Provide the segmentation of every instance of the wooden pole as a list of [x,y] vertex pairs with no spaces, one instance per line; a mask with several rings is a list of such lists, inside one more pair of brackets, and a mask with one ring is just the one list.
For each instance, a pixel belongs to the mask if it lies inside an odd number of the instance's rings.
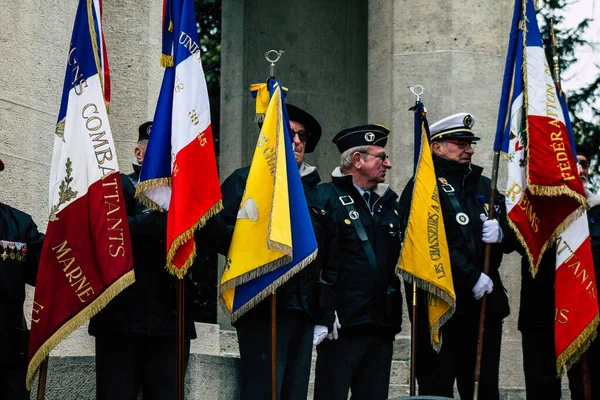
[[276,359],[276,299],[276,293],[274,292],[271,296],[271,335],[271,400],[277,400],[277,382]]
[[176,396],[177,400],[184,400],[185,378],[185,368],[184,361],[185,363],[184,350],[184,314],[185,310],[184,299],[185,292],[184,281],[183,279],[177,279],[177,314],[176,337],[176,343],[177,353],[176,364],[177,394]]
[[[478,399],[483,345],[485,324],[485,319],[487,299],[487,296],[484,292],[480,305],[480,312],[478,332],[475,369],[474,390],[474,400]],[[494,154],[491,181],[490,197],[489,206],[488,219],[494,219],[495,215],[495,201],[497,193],[497,181],[500,155],[500,151],[495,151]],[[485,247],[485,253],[483,271],[484,274],[489,275],[491,256],[492,244],[488,243]]]
[[37,400],[44,400],[45,396],[45,392],[47,377],[47,373],[48,367],[49,357],[47,357],[42,361],[39,374],[38,385],[37,396]]
[[579,361],[581,366],[583,385],[583,400],[592,400],[591,391],[591,386],[590,375],[589,364],[588,351],[582,354]]
[[416,396],[416,358],[417,336],[417,289],[416,280],[413,279],[412,309],[412,315],[411,338],[411,351],[410,384],[410,396]]

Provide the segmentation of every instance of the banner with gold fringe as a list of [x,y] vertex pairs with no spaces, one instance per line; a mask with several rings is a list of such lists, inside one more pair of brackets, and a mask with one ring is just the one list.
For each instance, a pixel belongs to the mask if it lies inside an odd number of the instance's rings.
[[107,112],[107,67],[101,20],[101,4],[99,0],[79,0],[68,56],[63,93],[58,118],[49,183],[49,220],[38,271],[33,307],[29,348],[29,363],[26,380],[29,389],[38,367],[56,345],[104,307],[107,303],[135,280],[134,276],[129,228],[115,148]]
[[136,197],[151,208],[168,212],[167,225],[167,267],[170,272],[182,279],[194,260],[196,253],[194,231],[204,226],[208,220],[222,209],[221,195],[213,140],[208,93],[201,60],[201,48],[198,38],[193,0],[165,0],[163,28],[164,38],[171,40],[163,44],[163,52],[168,51],[174,65],[166,67],[149,140],[136,193]]

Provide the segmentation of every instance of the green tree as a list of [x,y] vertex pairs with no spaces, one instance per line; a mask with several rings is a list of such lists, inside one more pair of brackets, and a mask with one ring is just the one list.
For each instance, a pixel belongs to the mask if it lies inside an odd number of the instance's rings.
[[[596,105],[600,97],[600,66],[598,66],[598,73],[595,79],[589,84],[567,93],[569,110],[574,131],[576,142],[587,147],[592,152],[592,168],[590,172],[590,183],[596,190],[600,188],[599,160],[600,142],[600,110]],[[549,65],[553,65],[551,50],[551,21],[553,22],[559,60],[560,71],[566,72],[577,60],[577,50],[588,45],[595,52],[594,44],[583,39],[583,35],[588,28],[591,21],[591,18],[584,18],[575,28],[569,29],[564,28],[563,24],[565,19],[565,7],[575,4],[580,0],[545,0],[543,6],[539,11],[544,23],[541,27],[541,32],[544,42]]]

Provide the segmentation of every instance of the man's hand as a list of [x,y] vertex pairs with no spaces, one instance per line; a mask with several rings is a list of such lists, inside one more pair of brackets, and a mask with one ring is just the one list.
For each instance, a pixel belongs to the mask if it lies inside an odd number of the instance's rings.
[[325,326],[320,325],[316,325],[314,329],[313,340],[313,345],[316,345],[315,346],[319,344],[327,337],[328,333],[328,328]]
[[331,333],[327,336],[328,339],[333,340],[337,340],[339,336],[338,331],[341,327],[337,313],[337,311],[335,311],[335,320],[333,325],[333,329]]
[[477,300],[481,299],[485,293],[490,294],[493,289],[493,282],[487,275],[482,272],[478,280],[472,289],[474,298]]
[[482,238],[483,242],[488,243],[498,243],[502,242],[503,238],[503,233],[500,227],[498,220],[494,219],[488,219],[484,213],[480,214],[480,218],[483,223]]

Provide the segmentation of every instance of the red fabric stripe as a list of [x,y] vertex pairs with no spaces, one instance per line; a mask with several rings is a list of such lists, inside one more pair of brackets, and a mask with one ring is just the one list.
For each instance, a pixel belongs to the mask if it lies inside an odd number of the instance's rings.
[[58,213],[58,220],[49,222],[40,262],[35,291],[29,351],[29,360],[39,350],[42,345],[66,323],[89,306],[97,298],[114,282],[133,268],[130,238],[127,215],[121,189],[121,181],[118,173],[113,173],[90,186],[87,194],[71,203],[64,209]]
[[[172,189],[171,200],[169,208],[167,230],[167,250],[171,248],[176,238],[196,224],[221,198],[221,193],[213,142],[212,128],[210,124],[204,132],[199,133],[198,137],[178,152],[172,178]],[[193,238],[180,248],[172,262],[178,268],[182,268],[185,262],[189,257],[194,247]]]

